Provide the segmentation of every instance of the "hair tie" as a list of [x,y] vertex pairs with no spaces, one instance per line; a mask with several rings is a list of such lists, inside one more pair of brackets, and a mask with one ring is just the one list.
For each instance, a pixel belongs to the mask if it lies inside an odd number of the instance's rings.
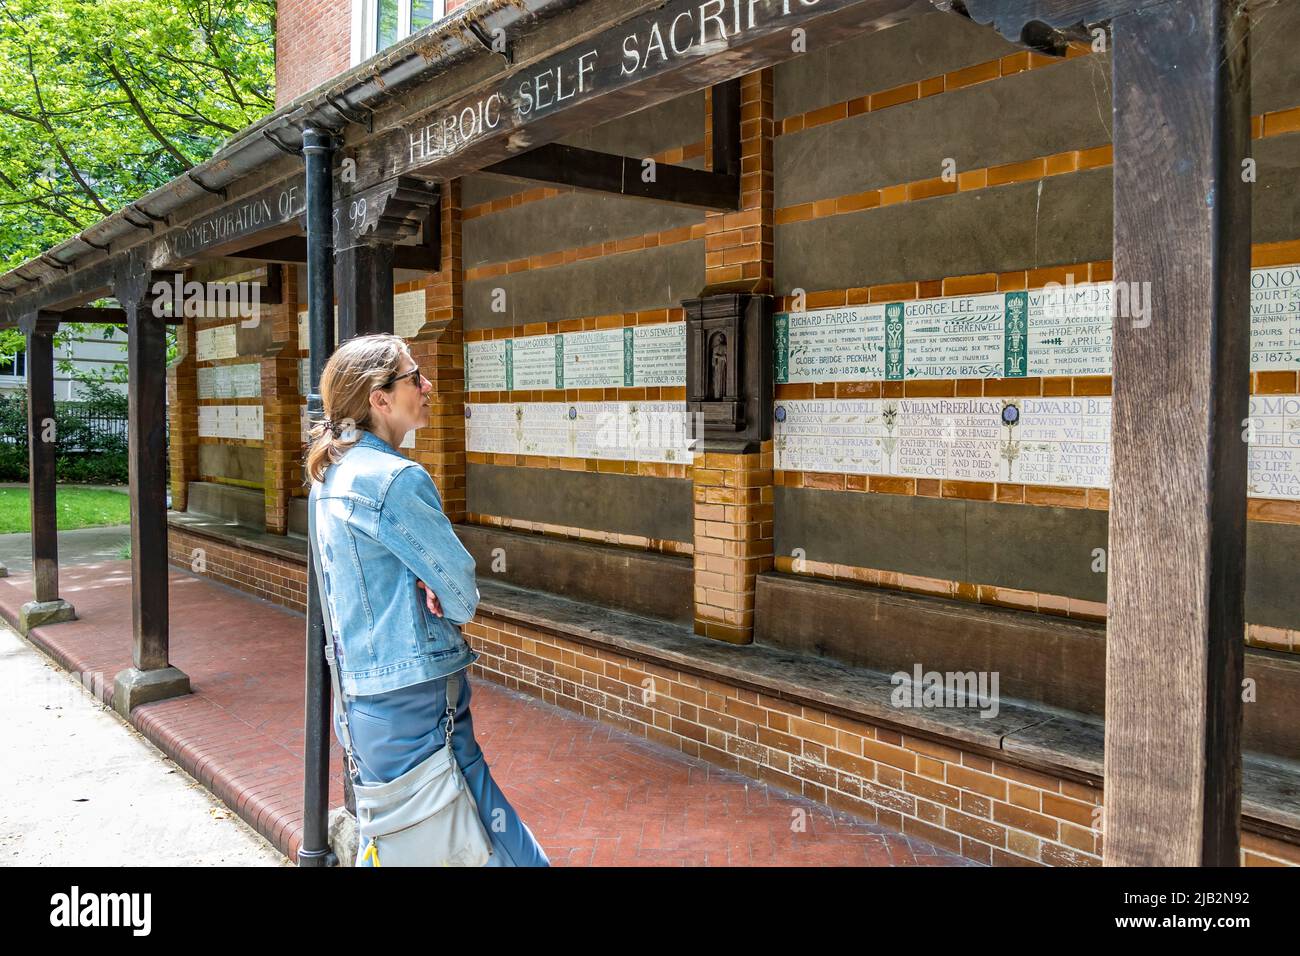
[[329,418],[322,418],[318,422],[326,427],[330,432],[335,439],[341,437],[342,427]]

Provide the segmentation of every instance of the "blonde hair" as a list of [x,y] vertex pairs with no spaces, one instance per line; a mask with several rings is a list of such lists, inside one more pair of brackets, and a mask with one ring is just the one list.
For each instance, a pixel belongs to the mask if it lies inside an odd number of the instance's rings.
[[326,422],[318,422],[312,426],[305,470],[310,481],[322,481],[327,468],[341,459],[371,425],[370,392],[381,386],[399,370],[402,355],[409,355],[409,348],[403,338],[387,333],[374,333],[349,339],[337,348],[328,360],[322,373],[320,384]]

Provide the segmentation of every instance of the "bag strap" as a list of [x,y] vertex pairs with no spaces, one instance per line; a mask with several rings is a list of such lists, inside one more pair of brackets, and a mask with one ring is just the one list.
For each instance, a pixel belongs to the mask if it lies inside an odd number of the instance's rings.
[[359,770],[355,762],[346,706],[336,665],[335,636],[327,596],[325,592],[316,531],[316,508],[319,486],[319,482],[313,482],[309,498],[309,551],[311,555],[318,589],[318,601],[321,611],[325,634],[324,649],[331,680],[333,699],[340,712],[340,731],[347,761],[347,771],[355,783],[359,781]]
[[445,739],[449,752],[454,760],[454,752],[451,747],[455,713],[460,693],[461,673],[458,671],[448,675],[446,685],[446,724]]
[[[309,551],[311,555],[318,588],[318,600],[321,610],[325,633],[324,650],[330,673],[333,697],[340,712],[340,730],[347,760],[347,769],[355,784],[359,782],[359,770],[355,762],[346,706],[346,696],[342,693],[335,652],[336,639],[327,598],[324,592],[324,578],[321,565],[316,530],[316,507],[320,482],[313,482],[309,497],[308,518],[309,530]],[[461,690],[461,673],[458,671],[448,675],[446,685],[446,720],[445,743],[451,758],[455,760],[452,739],[455,713]]]

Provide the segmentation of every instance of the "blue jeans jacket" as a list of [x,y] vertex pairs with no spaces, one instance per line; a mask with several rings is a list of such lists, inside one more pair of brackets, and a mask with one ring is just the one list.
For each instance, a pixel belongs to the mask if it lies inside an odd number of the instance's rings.
[[[376,694],[435,679],[464,668],[479,658],[462,637],[459,627],[473,618],[479,601],[474,560],[455,535],[432,478],[422,465],[410,460],[372,432],[363,430],[357,443],[312,486],[308,507],[314,508],[317,541],[322,567],[321,589],[333,622],[342,692],[348,696]],[[431,587],[442,606],[442,618],[429,611],[417,580]]]

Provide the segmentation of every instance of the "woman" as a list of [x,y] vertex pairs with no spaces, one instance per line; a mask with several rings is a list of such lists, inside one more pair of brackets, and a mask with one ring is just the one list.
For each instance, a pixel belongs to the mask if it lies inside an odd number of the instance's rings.
[[[396,450],[406,433],[429,423],[431,383],[422,376],[403,339],[391,334],[373,334],[346,340],[327,361],[320,384],[327,419],[314,426],[306,466],[317,499],[316,534],[322,569],[322,598],[327,601],[336,638],[336,664],[345,697],[356,764],[363,784],[390,782],[445,745],[446,676],[462,671],[461,690],[454,715],[452,747],[494,848],[488,866],[549,866],[548,858],[494,781],[473,732],[467,667],[479,658],[462,637],[459,627],[473,618],[478,602],[474,560],[456,537],[428,471]],[[357,865],[373,865],[363,847],[359,847]],[[333,724],[341,742],[337,704]]]

